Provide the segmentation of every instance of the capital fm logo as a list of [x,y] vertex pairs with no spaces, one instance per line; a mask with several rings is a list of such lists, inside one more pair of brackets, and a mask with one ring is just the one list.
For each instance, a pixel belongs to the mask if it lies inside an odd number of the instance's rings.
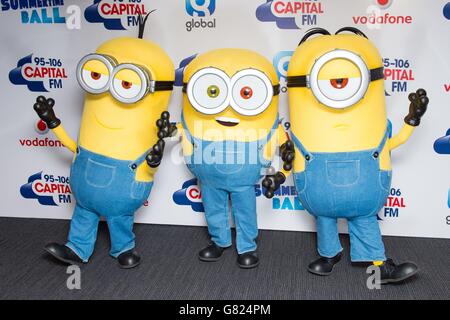
[[280,89],[283,93],[287,91],[287,75],[289,63],[294,51],[280,51],[274,56],[273,60],[273,64],[276,70],[278,78],[279,78],[281,88]]
[[450,155],[450,130],[449,128],[444,136],[437,139],[434,144],[434,149],[436,153],[444,155]]
[[0,0],[1,12],[15,11],[20,14],[20,19],[22,24],[61,24],[66,23],[65,13],[61,10],[64,5],[64,1],[62,0],[45,1],[27,0],[23,1],[13,0]]
[[67,79],[66,69],[64,67],[62,60],[58,58],[44,57],[33,57],[33,53],[20,59],[19,60],[16,67],[9,72],[9,79],[12,84],[17,85],[26,85],[28,89],[33,92],[47,92],[56,89],[63,89],[63,80]]
[[191,20],[186,21],[186,31],[190,32],[195,29],[212,29],[216,28],[216,19],[212,17],[216,9],[216,0],[185,0],[186,13],[193,18],[189,19]]
[[409,91],[409,88],[412,82],[415,80],[414,71],[412,60],[406,57],[389,57],[383,59],[384,70],[385,90],[386,95],[389,96],[396,93],[405,93]]
[[352,22],[356,25],[366,25],[370,29],[380,29],[382,25],[393,25],[404,24],[408,25],[413,23],[413,17],[410,15],[392,15],[388,10],[394,2],[394,0],[373,0],[372,4],[367,7],[364,15],[358,15],[352,17]]
[[318,24],[318,17],[324,13],[324,9],[323,2],[319,0],[305,0],[301,1],[295,0],[266,0],[266,2],[257,7],[256,14],[257,19],[262,22],[275,22],[277,27],[281,29],[300,29],[306,26],[314,26]]
[[443,10],[443,14],[444,16],[447,20],[450,20],[450,2],[449,2],[444,6]]
[[176,191],[173,195],[173,200],[176,204],[181,205],[186,205],[191,206],[192,210],[196,212],[204,212],[204,208],[203,206],[200,188],[197,184],[197,180],[198,179],[194,178],[183,183],[182,189]]
[[28,199],[35,199],[40,205],[51,206],[57,206],[60,204],[67,204],[72,202],[71,191],[69,184],[69,178],[67,177],[44,173],[41,171],[28,177],[28,182],[20,187],[20,193],[23,198]]
[[137,26],[139,23],[139,15],[147,15],[147,11],[143,0],[94,0],[92,4],[87,7],[84,12],[85,20],[91,23],[102,23],[107,30],[125,30],[131,27]]
[[382,218],[398,218],[401,210],[407,207],[404,195],[402,194],[402,190],[399,188],[391,188],[390,192],[386,200],[384,207],[381,212],[383,217],[378,216],[378,220],[385,220]]

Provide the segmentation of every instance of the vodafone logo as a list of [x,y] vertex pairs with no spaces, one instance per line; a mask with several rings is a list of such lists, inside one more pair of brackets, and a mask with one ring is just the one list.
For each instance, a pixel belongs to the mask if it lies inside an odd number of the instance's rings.
[[393,1],[394,0],[374,0],[374,3],[382,9],[386,9],[390,7],[392,5]]
[[46,124],[43,120],[38,120],[35,124],[35,131],[40,134],[42,135],[47,133],[49,130],[49,129]]
[[371,29],[378,29],[383,25],[395,25],[404,24],[408,25],[413,23],[413,17],[410,15],[392,15],[384,10],[389,9],[394,2],[394,0],[374,0],[372,5],[368,6],[365,15],[351,17],[355,25],[367,25]]

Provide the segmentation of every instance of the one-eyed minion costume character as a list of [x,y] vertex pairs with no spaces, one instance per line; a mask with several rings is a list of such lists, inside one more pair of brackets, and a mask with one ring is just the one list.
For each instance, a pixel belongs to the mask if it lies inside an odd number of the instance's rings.
[[39,96],[34,107],[39,116],[45,121],[59,139],[74,155],[70,177],[70,186],[76,200],[76,204],[71,223],[68,241],[65,245],[50,243],[44,249],[61,261],[68,263],[87,262],[93,252],[96,240],[98,224],[101,216],[105,217],[109,228],[111,243],[111,256],[118,258],[119,266],[126,268],[132,268],[139,264],[140,258],[134,249],[135,245],[135,237],[133,232],[134,214],[149,196],[153,185],[153,177],[157,167],[160,163],[164,146],[163,138],[168,128],[161,129],[161,118],[159,122],[159,130],[156,124],[161,114],[166,127],[169,120],[167,110],[174,79],[174,67],[168,55],[155,43],[142,39],[144,21],[141,25],[139,38],[123,37],[110,40],[99,46],[95,53],[86,56],[78,63],[77,76],[80,85],[86,92],[82,120],[77,143],[71,139],[64,129],[53,110],[54,100]]
[[[198,253],[201,261],[218,261],[224,250],[232,245],[231,229],[229,223],[229,203],[236,227],[236,242],[239,266],[243,268],[256,267],[259,263],[256,240],[258,233],[256,210],[256,202],[255,185],[270,165],[272,157],[277,146],[286,140],[286,135],[279,125],[278,114],[278,100],[279,86],[277,76],[273,66],[266,58],[252,51],[240,49],[219,49],[199,55],[188,64],[184,71],[182,122],[177,126],[182,138],[183,153],[188,167],[199,181],[208,229],[212,243]],[[282,176],[283,172],[277,172],[278,176]]]
[[382,59],[374,45],[357,28],[348,27],[340,29],[334,36],[322,28],[315,28],[306,33],[293,55],[288,68],[288,91],[292,139],[295,145],[294,177],[299,199],[306,210],[316,218],[319,259],[309,264],[308,271],[320,275],[328,275],[341,257],[342,248],[339,240],[337,218],[345,218],[348,222],[351,247],[351,259],[355,262],[372,262],[381,268],[381,283],[401,281],[417,273],[417,266],[413,263],[396,264],[385,256],[385,251],[376,215],[384,205],[389,193],[391,184],[391,169],[390,152],[408,140],[426,110],[428,99],[423,88],[409,95],[410,109],[404,125],[399,134],[391,137],[391,124],[387,120]]

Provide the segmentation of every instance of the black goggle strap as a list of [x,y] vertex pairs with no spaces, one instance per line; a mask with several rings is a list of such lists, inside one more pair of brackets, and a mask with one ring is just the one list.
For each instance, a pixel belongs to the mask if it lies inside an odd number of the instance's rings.
[[[287,87],[308,87],[307,78],[306,74],[301,76],[291,76],[287,77]],[[382,67],[378,67],[380,68],[375,68],[370,70],[370,82],[374,81],[379,80],[384,78],[384,68]]]
[[174,81],[155,81],[154,91],[173,91]]
[[[280,86],[278,83],[277,85],[273,85],[273,96],[279,95],[280,91]],[[186,93],[187,91],[187,83],[183,83],[182,90],[183,93]]]

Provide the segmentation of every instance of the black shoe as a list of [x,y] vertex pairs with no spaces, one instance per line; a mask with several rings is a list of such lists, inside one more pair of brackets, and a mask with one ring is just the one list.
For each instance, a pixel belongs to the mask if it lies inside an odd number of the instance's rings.
[[237,262],[240,268],[248,269],[257,267],[259,264],[259,259],[256,251],[251,251],[253,252],[247,252],[242,254],[238,254],[238,257]]
[[44,248],[44,250],[50,254],[55,258],[60,261],[70,265],[75,264],[79,264],[83,263],[82,259],[71,249],[67,246],[56,243],[48,243]]
[[226,248],[221,247],[217,246],[214,242],[211,242],[210,244],[199,252],[198,256],[201,261],[210,262],[214,262],[220,260],[221,257],[223,253]]
[[127,269],[133,268],[139,265],[141,260],[140,256],[137,253],[134,249],[131,249],[131,250],[124,252],[117,257],[117,258],[120,268]]
[[326,276],[331,274],[335,265],[341,260],[342,254],[341,252],[335,256],[331,258],[321,257],[318,259],[309,264],[308,269],[309,272],[315,274],[315,275]]
[[392,259],[388,259],[379,267],[381,272],[381,278],[380,283],[383,284],[400,282],[405,280],[415,275],[419,270],[416,264],[411,262],[407,262],[397,265],[393,261]]

